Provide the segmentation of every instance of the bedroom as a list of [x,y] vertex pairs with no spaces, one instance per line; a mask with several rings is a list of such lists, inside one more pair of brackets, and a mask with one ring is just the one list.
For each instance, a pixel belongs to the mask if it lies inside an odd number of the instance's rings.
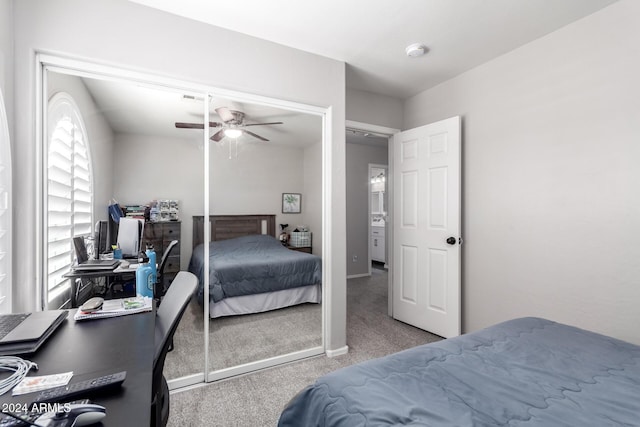
[[[230,33],[130,5],[99,6],[97,12],[79,2],[63,2],[55,6],[87,17],[80,24],[86,37],[78,38],[63,31],[65,20],[51,6],[26,2],[15,3],[14,72],[6,73],[5,96],[13,122],[16,169],[30,170],[33,112],[30,49],[39,48],[68,52],[85,57],[100,57],[104,62],[129,64],[136,68],[159,70],[199,81],[217,81],[226,86],[319,105],[334,105],[334,137],[336,164],[344,164],[340,145],[345,131],[340,116],[357,121],[405,129],[457,114],[469,117],[465,125],[464,224],[464,331],[473,331],[507,318],[535,313],[636,342],[632,325],[637,322],[637,269],[638,203],[633,183],[639,181],[632,159],[638,158],[637,147],[629,140],[638,132],[631,118],[637,116],[637,48],[630,43],[638,34],[630,18],[638,14],[632,2],[618,2],[588,18],[404,102],[353,90],[345,91],[344,64],[234,34],[240,46],[250,46],[264,60],[261,71],[253,71],[252,60],[223,61],[237,56],[233,49],[216,46],[216,56],[208,55],[209,47],[188,34],[199,31],[204,39],[231,37]],[[332,234],[335,246],[332,251],[334,296],[329,350],[344,347],[344,301],[346,250],[339,244],[345,233],[343,206],[336,202]],[[33,223],[34,201],[20,195],[32,194],[36,178],[31,173],[15,183],[16,216]],[[33,259],[33,232],[28,225],[16,224],[15,233],[26,237],[15,241],[14,259]],[[30,265],[16,265],[13,276],[22,283],[36,283]],[[34,288],[15,295],[15,305],[28,309],[34,298]],[[553,103],[564,101],[575,114],[570,121],[560,120]],[[344,179],[337,170],[334,179],[335,200],[344,200]],[[182,31],[179,44],[153,28],[157,26]],[[610,129],[613,149],[600,151],[597,142]],[[389,115],[365,107],[373,104],[389,106]],[[203,54],[182,49],[186,45],[202,46]],[[533,120],[537,117],[554,124],[543,129]],[[548,135],[562,135],[565,144],[556,144]],[[518,103],[506,102],[512,92],[520,95]],[[579,139],[586,142],[578,146],[567,142]],[[119,21],[126,15],[138,23]],[[119,23],[120,31],[112,31],[112,23]],[[596,160],[606,155],[600,168]],[[550,153],[557,161],[548,163]],[[293,70],[305,70],[305,77]],[[546,167],[536,167],[532,159]],[[203,64],[195,68],[184,64]]]

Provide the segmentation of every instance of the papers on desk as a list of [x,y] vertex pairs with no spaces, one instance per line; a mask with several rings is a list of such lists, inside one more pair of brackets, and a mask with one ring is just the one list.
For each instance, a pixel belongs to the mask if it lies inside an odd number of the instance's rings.
[[79,310],[78,310],[74,316],[74,320],[83,320],[116,317],[144,312],[152,311],[153,307],[152,298],[146,297],[138,297],[134,298],[130,298],[106,300],[104,302],[101,310],[89,313],[85,313]]
[[25,377],[16,385],[12,391],[13,396],[34,392],[66,385],[68,384],[73,375],[73,371],[64,373],[43,376]]

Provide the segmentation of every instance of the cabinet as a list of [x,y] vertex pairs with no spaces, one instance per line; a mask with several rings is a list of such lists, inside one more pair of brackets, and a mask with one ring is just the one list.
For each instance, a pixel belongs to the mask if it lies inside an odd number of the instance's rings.
[[309,246],[303,247],[299,247],[287,246],[288,249],[301,252],[312,254],[312,248]]
[[299,233],[293,232],[289,241],[286,247],[291,250],[312,254],[312,233],[308,232]]
[[172,240],[178,240],[179,244],[174,247],[167,261],[163,274],[163,281],[162,286],[166,289],[180,270],[181,225],[181,221],[170,221],[168,222],[149,222],[145,223],[143,237],[142,249],[144,250],[147,244],[152,244],[156,253],[157,263],[160,264],[164,252]]
[[371,226],[371,237],[370,241],[371,249],[370,247],[371,259],[374,261],[382,262],[386,262],[385,252],[385,227]]

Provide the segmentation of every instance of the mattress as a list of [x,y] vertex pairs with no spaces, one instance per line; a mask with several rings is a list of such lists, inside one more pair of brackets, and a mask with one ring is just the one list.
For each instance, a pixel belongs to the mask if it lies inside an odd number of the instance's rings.
[[496,325],[481,331],[425,345],[342,369],[324,376],[295,396],[281,414],[278,426],[357,426],[404,425],[437,426],[589,426],[640,425],[640,346],[573,327],[538,318],[520,318]]
[[[217,302],[225,298],[264,293],[304,286],[321,284],[322,278],[321,257],[287,249],[275,237],[264,235],[252,235],[227,240],[210,242],[209,269],[209,289],[210,301]],[[193,251],[188,270],[199,278],[198,299],[202,304],[204,296],[204,245],[199,245]]]
[[292,306],[305,303],[321,303],[321,285],[309,285],[288,289],[258,294],[226,298],[217,302],[210,302],[210,318],[259,313]]

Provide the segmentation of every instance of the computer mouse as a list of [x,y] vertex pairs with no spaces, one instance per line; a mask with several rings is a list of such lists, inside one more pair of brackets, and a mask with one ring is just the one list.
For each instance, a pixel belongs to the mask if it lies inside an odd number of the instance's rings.
[[62,411],[53,411],[42,414],[36,421],[36,425],[50,427],[61,427],[66,426],[79,427],[94,424],[103,419],[106,415],[106,410],[104,406],[93,404],[73,404],[66,406]]
[[77,405],[77,407],[72,406],[70,413],[71,417],[75,416],[75,421],[72,425],[75,427],[78,427],[95,424],[101,420],[106,416],[106,411],[104,407],[99,405],[93,404],[88,404],[84,405]]
[[122,262],[121,260],[120,267],[124,269],[129,268],[130,264],[130,262],[128,261],[123,260]]
[[85,312],[92,312],[100,310],[102,308],[104,301],[104,299],[100,297],[93,297],[87,301],[80,307],[80,311]]

